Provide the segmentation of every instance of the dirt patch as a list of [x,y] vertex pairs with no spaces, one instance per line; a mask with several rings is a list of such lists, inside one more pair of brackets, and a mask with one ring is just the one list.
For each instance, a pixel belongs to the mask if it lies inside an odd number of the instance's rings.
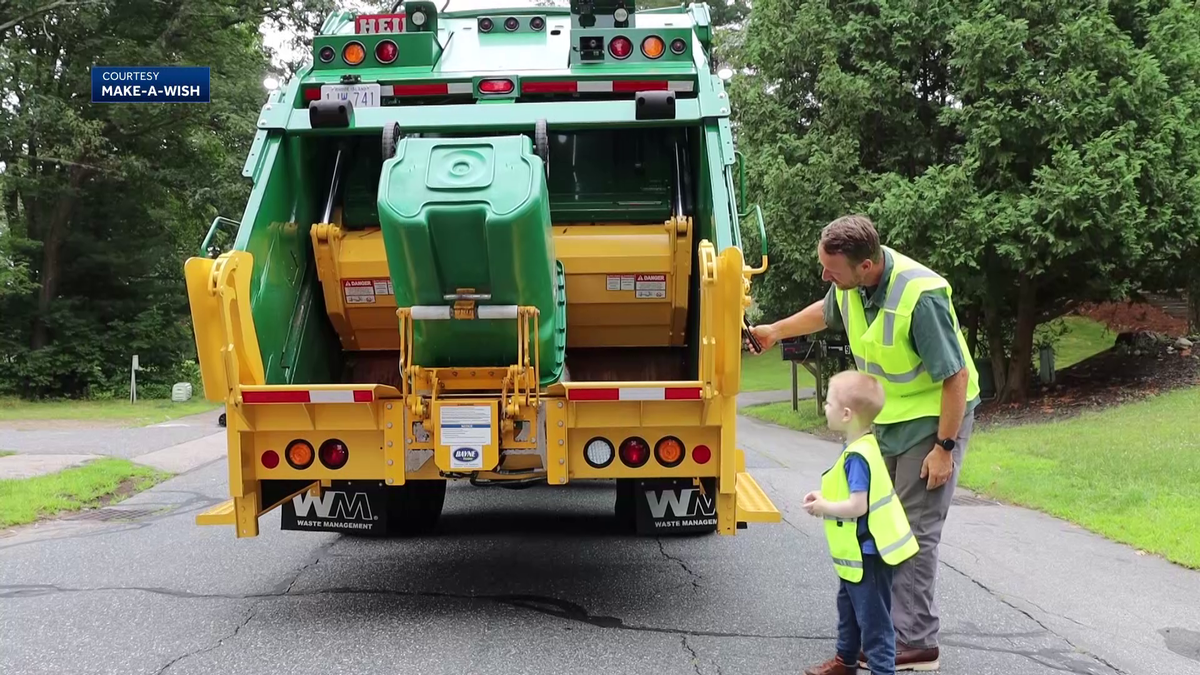
[[977,419],[981,426],[1038,422],[1071,417],[1087,410],[1099,409],[1137,400],[1155,394],[1200,384],[1200,344],[1192,348],[1178,348],[1175,337],[1143,333],[1135,336],[1122,336],[1114,348],[1058,372],[1054,383],[1046,385],[1035,379],[1032,385],[1028,402],[1024,404],[1008,404],[984,403],[977,411]]
[[1187,319],[1171,315],[1159,306],[1143,302],[1110,302],[1099,304],[1084,304],[1074,312],[1109,326],[1110,331],[1118,332],[1149,331],[1175,337],[1187,335]]

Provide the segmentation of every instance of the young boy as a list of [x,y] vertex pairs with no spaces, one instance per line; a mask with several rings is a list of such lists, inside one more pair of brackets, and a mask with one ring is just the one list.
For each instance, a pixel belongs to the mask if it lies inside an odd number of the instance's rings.
[[829,428],[844,435],[843,453],[822,476],[821,489],[804,497],[804,508],[809,514],[824,518],[824,528],[834,567],[841,580],[837,600],[839,619],[837,653],[833,659],[805,671],[805,675],[856,675],[861,650],[873,675],[895,675],[895,635],[891,617],[893,567],[916,554],[918,545],[899,500],[895,497],[893,485],[870,427],[884,405],[884,391],[876,378],[858,371],[840,372],[830,380],[825,412]]

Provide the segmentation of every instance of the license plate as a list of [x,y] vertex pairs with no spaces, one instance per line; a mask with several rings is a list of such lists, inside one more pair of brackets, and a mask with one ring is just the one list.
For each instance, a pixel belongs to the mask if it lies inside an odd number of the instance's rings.
[[380,107],[380,84],[355,84],[353,85],[323,85],[321,89],[322,99],[328,101],[350,101],[353,107],[357,108],[374,107]]

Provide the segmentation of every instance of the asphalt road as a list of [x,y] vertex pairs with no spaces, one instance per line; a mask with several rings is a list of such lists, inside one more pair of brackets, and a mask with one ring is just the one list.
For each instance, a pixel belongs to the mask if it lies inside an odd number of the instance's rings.
[[[455,485],[449,492],[440,533],[413,540],[374,540],[278,531],[278,512],[264,517],[261,537],[238,541],[229,528],[194,526],[195,513],[225,498],[225,462],[208,464],[107,510],[138,516],[128,521],[60,520],[8,533],[0,539],[0,673],[315,673],[514,673],[793,674],[831,655],[836,623],[835,582],[818,524],[798,507],[838,448],[745,419],[740,432],[751,470],[787,517],[780,525],[753,525],[734,537],[632,538],[611,531],[612,488],[598,483],[516,491]],[[1107,542],[1039,514],[966,499],[954,508],[941,570],[943,673],[966,675],[1158,673],[1200,673],[1200,576]]]

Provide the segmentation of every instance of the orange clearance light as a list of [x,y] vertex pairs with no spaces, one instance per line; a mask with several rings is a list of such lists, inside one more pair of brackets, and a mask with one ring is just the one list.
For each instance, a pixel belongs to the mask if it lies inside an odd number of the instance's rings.
[[303,440],[294,440],[288,446],[285,453],[285,456],[289,464],[294,468],[300,470],[308,468],[312,463],[315,457],[315,453],[312,445]]
[[342,51],[343,60],[349,65],[356,66],[363,62],[365,55],[365,49],[362,44],[356,41],[353,41],[346,44]]
[[684,447],[681,441],[673,437],[668,436],[663,438],[656,444],[655,451],[656,458],[659,463],[666,467],[672,467],[676,466],[682,462],[684,455]]
[[663,55],[665,48],[663,40],[656,36],[649,36],[643,40],[641,47],[642,52],[647,58],[656,59]]

